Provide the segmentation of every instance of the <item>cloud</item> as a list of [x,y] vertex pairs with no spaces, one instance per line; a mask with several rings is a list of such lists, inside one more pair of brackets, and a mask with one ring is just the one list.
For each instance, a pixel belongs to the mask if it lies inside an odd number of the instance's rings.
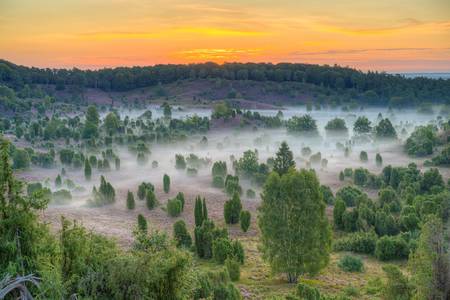
[[289,53],[288,55],[293,56],[313,56],[327,55],[350,54],[366,53],[383,52],[391,52],[414,51],[429,51],[450,50],[450,48],[443,48],[411,47],[407,47],[403,48],[382,48],[352,49],[332,50],[318,51],[312,52],[294,51]]
[[184,58],[184,59],[203,60],[217,60],[236,59],[240,58],[244,56],[249,56],[259,54],[263,49],[235,49],[231,48],[227,49],[219,48],[214,48],[212,49],[196,49],[181,51],[176,52],[175,54]]
[[374,35],[391,34],[405,31],[406,30],[418,30],[431,32],[442,31],[446,31],[450,30],[450,20],[438,22],[437,21],[427,22],[423,22],[416,19],[410,18],[405,19],[399,20],[400,24],[392,26],[374,27],[361,27],[343,26],[326,23],[316,23],[315,27],[319,30],[328,32],[341,33],[349,35]]

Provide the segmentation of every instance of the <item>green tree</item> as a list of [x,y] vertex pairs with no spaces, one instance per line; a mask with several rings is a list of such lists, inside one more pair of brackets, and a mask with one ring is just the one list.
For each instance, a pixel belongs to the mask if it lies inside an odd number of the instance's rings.
[[85,179],[87,180],[91,180],[92,174],[92,169],[88,159],[85,159],[84,170]]
[[195,226],[201,226],[203,222],[203,221],[207,219],[207,215],[205,199],[203,199],[203,203],[200,196],[197,196],[195,200],[194,211],[195,222]]
[[296,282],[299,276],[307,273],[314,275],[327,265],[329,261],[329,253],[331,249],[331,232],[325,212],[326,205],[320,190],[320,184],[314,172],[305,170],[297,171],[291,170],[286,174],[280,177],[275,171],[268,178],[264,187],[261,205],[259,209],[258,224],[261,231],[261,239],[263,256],[270,264],[273,271],[277,273],[286,273],[289,282]]
[[168,193],[170,189],[170,177],[166,174],[164,174],[163,179],[163,189],[165,193]]
[[146,191],[146,195],[145,197],[146,201],[146,205],[149,210],[151,210],[155,208],[157,204],[157,200],[153,190],[152,189],[147,189]]
[[92,105],[90,105],[87,110],[86,115],[86,122],[92,123],[93,125],[98,126],[100,121],[99,113],[98,112],[96,107]]
[[147,233],[148,227],[147,221],[143,215],[141,214],[139,214],[138,217],[138,229],[143,232],[146,233]]
[[243,232],[247,232],[250,225],[251,219],[251,214],[250,212],[246,210],[247,211],[241,211],[240,216],[240,226]]
[[383,165],[383,161],[382,157],[378,152],[376,155],[376,164],[379,168],[380,167]]
[[179,247],[183,247],[188,248],[190,247],[192,243],[192,239],[187,229],[186,224],[183,220],[179,220],[173,224],[173,236],[176,242],[178,248]]
[[288,172],[288,171],[291,167],[295,167],[295,162],[293,159],[293,154],[288,145],[285,141],[283,141],[276,155],[274,162],[273,170],[279,174],[280,176]]
[[16,169],[25,169],[29,168],[30,164],[30,158],[29,154],[26,150],[22,149],[16,149],[13,154],[13,168]]
[[446,249],[445,230],[442,222],[437,216],[430,216],[422,227],[416,251],[411,255],[410,264],[412,278],[415,288],[414,299],[447,299],[450,291],[450,255]]
[[353,128],[354,132],[358,134],[363,134],[368,133],[372,130],[371,123],[368,119],[368,118],[364,116],[360,116],[355,122]]
[[235,192],[232,197],[232,198],[225,202],[224,207],[224,214],[225,222],[228,224],[235,224],[239,222],[239,218],[242,207],[242,204],[238,193]]
[[[408,279],[399,269],[397,266],[388,264],[388,265],[383,266],[383,270],[386,274],[387,278],[387,281],[384,287],[384,295],[386,299],[399,300],[410,300],[412,295],[412,289]],[[417,298],[420,299],[432,299],[430,298]]]
[[127,202],[127,208],[130,209],[130,210],[135,208],[135,201],[133,193],[130,191],[128,191],[127,195],[127,199],[126,204]]
[[344,228],[343,215],[345,213],[346,209],[346,204],[340,197],[336,198],[336,199],[333,211],[333,216],[334,224],[337,229],[342,229]]
[[104,121],[104,125],[106,129],[109,134],[115,134],[119,128],[120,126],[120,122],[119,118],[116,113],[112,112],[111,112],[105,117]]
[[375,137],[378,138],[382,138],[395,139],[397,138],[397,134],[391,122],[388,118],[381,120],[374,129]]

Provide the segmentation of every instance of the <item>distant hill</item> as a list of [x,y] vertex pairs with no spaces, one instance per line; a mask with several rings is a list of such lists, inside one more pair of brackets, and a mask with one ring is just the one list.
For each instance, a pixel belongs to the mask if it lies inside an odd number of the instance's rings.
[[[341,104],[351,103],[357,104],[401,106],[428,103],[450,103],[450,79],[440,79],[373,72],[364,72],[346,67],[321,65],[282,63],[278,64],[250,63],[229,63],[221,65],[210,63],[183,65],[160,65],[144,67],[129,67],[107,68],[98,70],[60,69],[44,69],[21,66],[0,59],[0,84],[14,90],[18,97],[26,98],[34,88],[39,87],[49,92],[59,100],[58,95],[67,100],[64,95],[70,94],[72,99],[77,98],[76,92],[83,97],[95,97],[96,94],[107,102],[111,95],[128,98],[131,93],[135,99],[144,97],[175,98],[194,101],[226,99],[240,99],[244,101],[253,101],[275,105],[286,103],[313,102]],[[137,95],[135,91],[141,91]]]

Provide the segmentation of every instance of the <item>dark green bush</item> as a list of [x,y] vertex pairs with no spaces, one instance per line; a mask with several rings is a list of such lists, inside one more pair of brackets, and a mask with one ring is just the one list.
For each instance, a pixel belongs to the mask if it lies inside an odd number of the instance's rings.
[[405,240],[398,236],[383,236],[376,242],[375,256],[379,259],[384,261],[396,259],[403,259],[407,258],[409,254],[409,250],[408,245]]
[[361,259],[358,257],[353,256],[349,255],[345,255],[339,260],[338,265],[339,268],[346,272],[362,272],[364,269],[364,265]]

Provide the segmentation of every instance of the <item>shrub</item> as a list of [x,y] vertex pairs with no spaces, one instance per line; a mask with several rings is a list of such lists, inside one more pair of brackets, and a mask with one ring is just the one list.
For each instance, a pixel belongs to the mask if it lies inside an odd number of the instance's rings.
[[344,201],[340,198],[337,198],[333,210],[333,216],[334,224],[337,229],[344,229],[343,216],[346,210],[346,206]]
[[185,169],[186,167],[186,162],[184,156],[179,154],[176,154],[175,157],[175,162],[176,160],[175,165],[176,169]]
[[352,186],[346,186],[342,188],[336,193],[336,197],[338,197],[342,199],[345,203],[347,207],[351,207],[356,205],[356,199],[363,195],[363,192],[357,188]]
[[143,215],[141,214],[139,214],[138,217],[138,229],[141,231],[146,233],[148,229],[148,226],[147,221]]
[[156,207],[157,203],[157,200],[155,195],[153,191],[154,190],[147,190],[146,197],[145,195],[146,201],[146,205],[149,210],[151,210]]
[[170,177],[166,174],[164,174],[163,179],[163,189],[165,193],[168,193],[170,189]]
[[240,263],[235,259],[231,258],[227,258],[225,261],[226,270],[227,269],[231,280],[234,281],[238,281],[240,278]]
[[227,167],[226,162],[222,161],[218,161],[213,163],[212,172],[213,177],[220,176],[218,177],[224,178],[227,174]]
[[361,259],[357,257],[348,255],[346,255],[342,257],[338,263],[338,267],[344,271],[347,272],[362,272],[364,268],[364,265]]
[[135,208],[135,202],[133,193],[130,191],[128,191],[127,195],[127,199],[126,204],[127,202],[127,208],[130,209],[130,210]]
[[379,168],[380,167],[383,165],[383,161],[382,157],[378,152],[376,155],[376,164]]
[[215,176],[213,177],[213,181],[212,183],[213,187],[218,188],[224,188],[224,181],[223,177],[219,176]]
[[354,170],[354,173],[353,177],[355,185],[360,186],[364,186],[366,183],[368,179],[368,173],[369,173],[366,169],[362,168],[358,168]]
[[230,200],[226,201],[224,205],[224,216],[226,224],[235,224],[239,222],[239,218],[242,207],[241,201],[238,193],[236,192],[235,192]]
[[244,264],[245,258],[245,254],[244,249],[240,241],[236,240],[235,239],[232,243],[232,254],[233,258],[234,258],[242,264]]
[[248,211],[241,211],[240,216],[240,226],[243,232],[247,232],[248,229],[250,225],[251,219],[251,213]]
[[72,201],[72,197],[71,192],[65,189],[62,189],[54,192],[53,191],[52,198],[53,202],[59,204],[61,204],[69,202],[71,199]]
[[301,150],[302,157],[303,156],[307,156],[311,155],[312,151],[311,148],[307,147],[303,147]]
[[361,151],[360,154],[360,160],[363,162],[367,162],[368,160],[368,155],[366,151]]
[[232,244],[228,238],[220,238],[213,241],[212,246],[213,259],[219,264],[223,264],[228,257],[231,257],[233,250]]
[[397,266],[391,265],[387,265],[383,266],[383,270],[386,274],[387,280],[383,293],[386,299],[393,299],[404,300],[411,299],[413,292],[413,287],[409,282],[407,277],[401,272]]
[[254,190],[252,189],[248,189],[246,192],[246,194],[247,198],[251,198],[252,199],[256,197],[256,194]]
[[333,246],[335,251],[350,251],[358,253],[371,254],[375,252],[377,241],[377,235],[373,232],[358,232],[350,234],[343,238],[339,239],[335,241]]
[[176,198],[172,199],[169,199],[167,203],[167,211],[170,217],[176,217],[180,215],[182,211],[182,204],[180,200]]
[[173,236],[176,242],[178,248],[179,247],[183,247],[188,248],[190,247],[192,243],[192,239],[186,227],[186,225],[184,221],[183,220],[179,220],[173,224]]
[[187,168],[186,172],[187,174],[187,176],[192,177],[197,176],[198,172],[198,170],[194,168]]
[[375,256],[379,259],[384,261],[396,259],[402,259],[407,258],[409,253],[409,249],[406,241],[399,236],[383,236],[376,242]]
[[331,205],[334,203],[335,199],[332,191],[330,187],[325,185],[321,185],[320,189],[323,196],[324,201],[329,205]]
[[143,200],[146,196],[148,190],[154,191],[154,187],[153,184],[144,182],[143,182],[139,185],[137,195],[140,200]]
[[300,282],[297,286],[296,291],[296,295],[305,300],[320,300],[321,298],[320,291],[319,293],[318,289],[308,284]]

